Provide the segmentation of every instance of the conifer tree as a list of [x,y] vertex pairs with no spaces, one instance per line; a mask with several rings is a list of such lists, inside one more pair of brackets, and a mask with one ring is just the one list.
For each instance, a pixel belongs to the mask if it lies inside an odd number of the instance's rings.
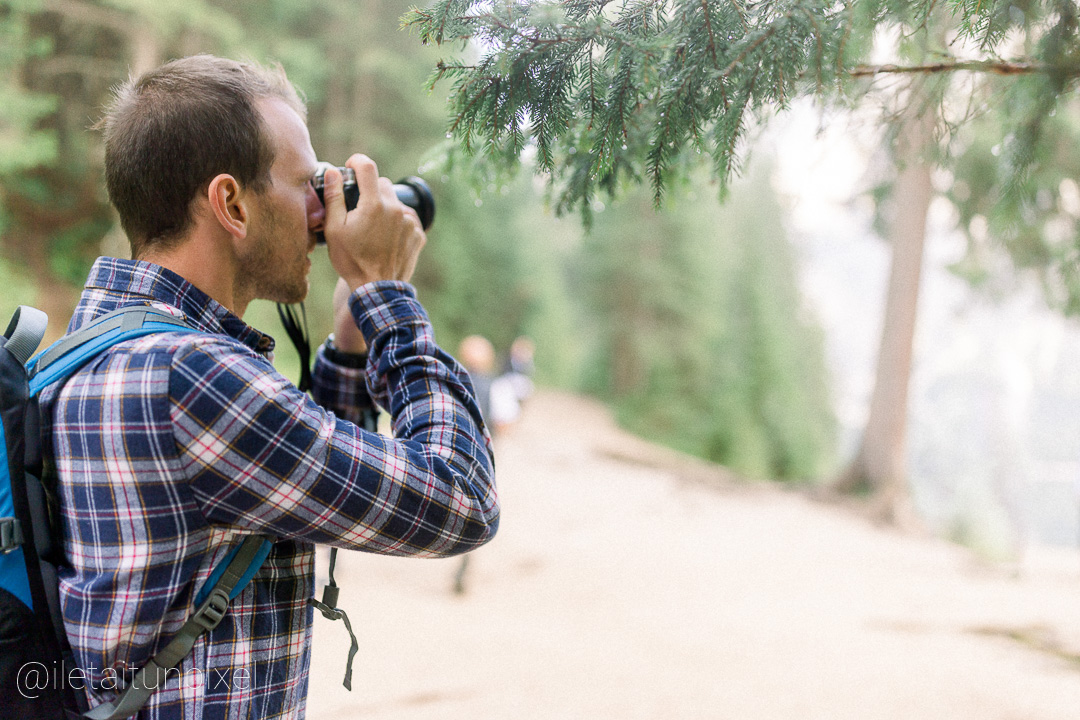
[[629,193],[626,202],[596,215],[593,228],[582,243],[580,292],[588,306],[584,333],[591,343],[589,388],[613,403],[621,423],[642,436],[722,464],[746,476],[782,480],[817,478],[831,465],[834,422],[819,331],[799,296],[794,257],[771,180],[770,168],[758,160],[745,179],[732,188],[732,202],[721,206],[707,193],[672,198],[670,212],[654,213],[647,191]]
[[[497,164],[514,164],[528,144],[535,144],[538,171],[549,174],[557,208],[586,213],[597,192],[616,192],[620,181],[649,182],[658,203],[673,177],[683,177],[698,155],[709,158],[722,188],[739,169],[748,127],[807,94],[831,101],[852,101],[882,76],[939,75],[1012,76],[1009,91],[1028,99],[1017,114],[1002,160],[1016,174],[1029,167],[1044,117],[1076,86],[1080,71],[1077,6],[1074,0],[637,0],[616,3],[605,0],[494,0],[441,0],[427,9],[411,11],[403,21],[418,30],[421,42],[454,47],[473,42],[476,60],[440,60],[431,81],[452,81],[450,132],[466,150]],[[929,41],[927,52],[915,63],[868,64],[876,36],[898,34],[900,45]],[[934,13],[948,16],[949,36],[926,38]]]
[[[658,206],[672,180],[684,178],[701,157],[709,159],[723,194],[731,177],[739,172],[750,130],[800,96],[813,96],[826,103],[854,103],[872,89],[888,84],[892,100],[891,144],[914,122],[931,129],[927,146],[906,161],[948,165],[961,122],[984,114],[994,104],[1005,109],[990,167],[964,154],[960,169],[975,167],[994,180],[962,176],[961,214],[1005,226],[1008,249],[1023,262],[1051,269],[1048,287],[1066,298],[1061,304],[1080,309],[1080,274],[1075,269],[1076,241],[1061,241],[1063,223],[1080,213],[1062,212],[1061,195],[1080,195],[1056,173],[1041,170],[1039,160],[1055,153],[1046,140],[1049,125],[1060,142],[1060,124],[1045,122],[1060,107],[1068,108],[1080,76],[1077,5],[1071,0],[846,0],[774,0],[746,1],[639,0],[620,3],[580,0],[481,3],[446,0],[406,17],[424,42],[441,45],[472,41],[476,59],[440,61],[431,82],[452,81],[450,132],[466,152],[493,166],[514,166],[527,145],[536,145],[537,170],[545,174],[558,211],[579,209],[588,222],[590,202],[599,191],[615,194],[628,185],[649,182]],[[869,435],[841,484],[878,491],[884,496],[883,516],[894,516],[902,482],[896,462],[876,463],[889,472],[869,473],[866,456],[894,458],[904,455],[902,421],[906,409],[907,364],[890,365],[892,377],[878,377],[879,386],[896,388],[889,401],[874,404],[898,416],[881,426],[895,429]],[[900,342],[909,351],[915,292],[896,293],[890,283],[890,315],[906,317],[904,339],[885,337],[882,352]],[[893,38],[894,63],[870,64],[871,53],[883,38]],[[1039,231],[1023,231],[1024,221],[986,210],[987,205],[1011,207],[1029,221],[1038,216]],[[965,267],[976,273],[983,267],[974,252]],[[973,237],[973,250],[985,250],[986,238]],[[918,269],[906,284],[917,288]]]

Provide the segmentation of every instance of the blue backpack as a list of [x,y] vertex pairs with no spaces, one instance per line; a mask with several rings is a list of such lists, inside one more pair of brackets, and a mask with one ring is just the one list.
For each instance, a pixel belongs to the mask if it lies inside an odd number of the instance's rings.
[[59,599],[57,570],[64,562],[56,515],[56,492],[43,481],[38,393],[46,386],[64,381],[98,354],[120,342],[156,332],[198,332],[179,319],[148,306],[128,306],[109,313],[31,358],[44,334],[48,318],[37,310],[23,305],[15,313],[0,343],[0,584],[0,707],[17,720],[115,720],[135,714],[191,649],[199,636],[217,626],[231,601],[248,584],[270,553],[271,539],[250,535],[214,569],[195,601],[195,611],[173,638],[140,670],[115,701],[88,709],[84,681],[66,638]]

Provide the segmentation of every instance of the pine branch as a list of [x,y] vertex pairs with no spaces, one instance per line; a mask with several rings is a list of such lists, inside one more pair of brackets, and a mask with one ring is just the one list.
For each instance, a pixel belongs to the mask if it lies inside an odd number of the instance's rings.
[[701,0],[701,5],[705,24],[705,28],[708,38],[708,47],[713,65],[718,67],[719,63],[717,58],[715,38],[708,6],[708,0]]
[[894,64],[870,65],[858,65],[847,72],[852,77],[870,77],[882,74],[930,74],[963,71],[990,73],[1000,75],[1027,75],[1039,73],[1061,73],[1070,77],[1080,76],[1080,65],[1065,67],[1055,67],[1044,63],[1030,62],[1013,62],[992,60],[980,61],[960,61],[950,60],[941,62],[903,66]]
[[[803,95],[830,101],[866,91],[868,81],[880,76],[939,77],[944,89],[952,72],[1017,78],[1016,83],[1032,82],[1059,94],[1073,87],[1080,74],[1076,11],[1069,0],[1052,0],[1026,5],[1022,13],[1011,0],[685,0],[510,0],[509,4],[462,0],[441,0],[428,11],[413,11],[407,23],[419,27],[422,41],[441,44],[474,42],[484,58],[474,66],[440,62],[433,80],[453,76],[451,133],[471,152],[475,139],[483,137],[487,157],[514,164],[527,144],[536,143],[540,169],[550,173],[556,208],[585,208],[598,188],[613,192],[620,179],[651,182],[655,198],[661,198],[670,179],[682,173],[692,147],[709,154],[722,188],[738,170],[740,144],[752,118],[766,116]],[[901,38],[901,63],[869,64],[867,60],[883,30]],[[958,60],[936,38],[942,26],[960,29],[959,39],[980,47],[981,57]],[[1016,34],[1025,34],[1031,54],[1014,60],[1001,60],[1000,47]]]
[[762,33],[735,58],[730,63],[722,72],[722,76],[726,78],[731,76],[734,70],[739,66],[756,50],[776,33],[777,26],[774,24],[769,26],[767,30]]

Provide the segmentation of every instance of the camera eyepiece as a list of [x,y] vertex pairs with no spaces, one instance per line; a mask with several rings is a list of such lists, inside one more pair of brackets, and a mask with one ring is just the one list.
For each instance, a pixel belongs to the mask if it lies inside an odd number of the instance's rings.
[[[411,176],[398,181],[393,186],[395,193],[401,202],[416,211],[424,230],[428,230],[433,222],[435,211],[434,199],[429,186],[421,177]],[[347,210],[355,209],[359,199],[359,192],[354,171],[347,167],[337,167],[343,178],[343,192]],[[324,185],[324,174],[331,165],[327,163],[320,163],[318,169],[312,179],[312,185],[321,203],[325,204],[323,191]],[[321,232],[317,235],[317,242],[321,244],[325,243],[325,238]]]

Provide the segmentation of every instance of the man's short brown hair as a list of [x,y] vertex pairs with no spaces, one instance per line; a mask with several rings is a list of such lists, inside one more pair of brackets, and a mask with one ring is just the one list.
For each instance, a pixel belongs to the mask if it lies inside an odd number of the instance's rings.
[[305,105],[280,66],[269,67],[198,54],[170,62],[120,86],[98,126],[104,131],[106,183],[110,199],[116,208],[136,258],[149,246],[166,247],[183,235],[192,223],[192,202],[217,174],[230,173],[243,186],[259,192],[269,184],[274,152],[255,101],[264,98],[281,98],[306,119]]

